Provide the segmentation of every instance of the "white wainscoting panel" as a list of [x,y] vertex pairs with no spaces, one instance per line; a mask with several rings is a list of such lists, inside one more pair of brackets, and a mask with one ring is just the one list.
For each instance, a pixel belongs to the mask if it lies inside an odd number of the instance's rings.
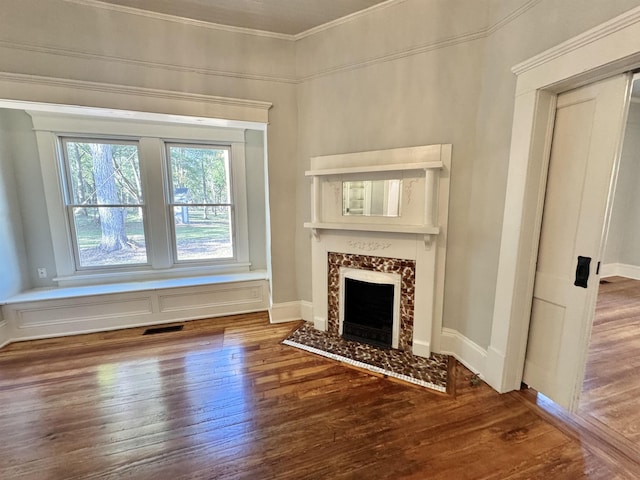
[[70,335],[182,321],[233,314],[238,314],[264,310],[268,309],[268,282],[263,280],[227,283],[159,289],[62,298],[45,298],[37,300],[10,302],[2,307],[5,322],[0,322],[0,346],[3,341],[3,329],[9,332],[7,342],[12,341]]

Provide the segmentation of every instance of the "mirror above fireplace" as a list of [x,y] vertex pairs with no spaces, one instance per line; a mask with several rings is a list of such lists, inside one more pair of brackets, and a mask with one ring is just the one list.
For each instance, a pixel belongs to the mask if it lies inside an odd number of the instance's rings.
[[400,204],[402,184],[402,180],[398,179],[386,179],[384,180],[370,180],[348,181],[343,181],[343,215],[396,217],[400,216]]

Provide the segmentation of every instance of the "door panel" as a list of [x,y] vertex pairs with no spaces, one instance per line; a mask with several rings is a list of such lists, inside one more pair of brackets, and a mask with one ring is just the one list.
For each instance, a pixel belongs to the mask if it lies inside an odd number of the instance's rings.
[[[611,182],[617,163],[628,106],[630,75],[621,75],[560,95],[558,99],[542,223],[528,343],[523,381],[570,411],[576,407],[584,370],[587,346],[598,287],[598,276],[595,271],[600,257]],[[587,288],[574,286],[578,255],[592,258]]]

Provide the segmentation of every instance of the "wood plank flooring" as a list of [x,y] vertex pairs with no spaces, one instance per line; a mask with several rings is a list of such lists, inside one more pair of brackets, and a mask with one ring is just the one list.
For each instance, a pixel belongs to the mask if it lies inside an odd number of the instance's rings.
[[584,383],[578,414],[588,419],[595,421],[619,434],[636,446],[640,457],[640,281],[617,277],[608,277],[600,286],[588,357]]
[[0,350],[0,479],[9,479],[361,479],[588,479],[640,478],[639,465],[618,459],[596,444],[559,425],[520,392],[499,395],[483,384],[470,386],[470,373],[459,365],[454,368],[455,395],[447,395],[373,375],[279,343],[297,324],[270,325],[265,313],[186,322],[184,331],[144,336],[138,329],[13,344]]

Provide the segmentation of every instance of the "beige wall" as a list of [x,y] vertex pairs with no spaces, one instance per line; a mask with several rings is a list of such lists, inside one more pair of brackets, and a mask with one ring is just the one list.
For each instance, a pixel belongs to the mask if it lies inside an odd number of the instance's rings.
[[[0,276],[0,299],[17,293],[28,285],[27,264],[24,245],[26,240],[23,234],[19,197],[14,166],[12,146],[19,137],[15,135],[15,130],[9,120],[0,114],[0,258],[2,258],[2,264]],[[0,312],[0,322],[2,317]]]
[[[294,239],[295,193],[295,161],[297,130],[297,116],[294,73],[294,45],[292,41],[225,31],[152,18],[56,0],[0,0],[0,17],[4,20],[0,32],[0,72],[28,74],[41,76],[271,102],[273,106],[269,113],[268,142],[273,274],[273,294],[275,302],[285,302],[297,299],[294,264],[290,247]],[[97,104],[98,100],[83,90],[76,95],[62,90],[53,101],[35,87],[18,91],[0,89],[0,98],[6,98],[121,108],[127,105]]]
[[[439,143],[453,143],[453,157],[444,322],[484,348],[490,337],[511,130],[515,81],[511,66],[640,4],[638,0],[403,0],[296,41],[242,34],[156,19],[57,0],[0,0],[0,15],[5,20],[0,31],[0,72],[11,72],[273,102],[268,131],[269,177],[274,301],[310,300],[310,234],[301,225],[309,216],[309,184],[303,173],[309,166],[309,156]],[[19,95],[43,101],[37,90]],[[73,94],[57,100],[76,104]],[[0,91],[0,99],[17,93]]]
[[608,238],[604,258],[604,264],[618,263],[640,267],[640,191],[637,184],[640,179],[640,104],[632,102],[626,128],[619,172]]
[[434,143],[453,143],[453,149],[445,297],[444,326],[457,330],[483,348],[488,347],[491,331],[515,92],[515,77],[510,70],[512,66],[544,50],[640,4],[638,0],[604,2],[596,0],[491,0],[487,2],[406,0],[386,9],[299,41],[297,45],[298,72],[304,80],[298,89],[299,133],[298,202],[306,207],[298,215],[297,247],[299,296],[310,300],[309,267],[309,233],[299,227],[309,216],[309,186],[301,174],[308,166],[308,156]]

